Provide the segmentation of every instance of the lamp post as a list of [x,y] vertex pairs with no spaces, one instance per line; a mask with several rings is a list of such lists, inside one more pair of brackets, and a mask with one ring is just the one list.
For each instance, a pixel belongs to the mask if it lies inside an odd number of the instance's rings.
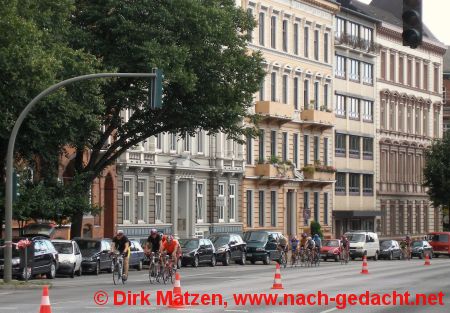
[[15,141],[20,127],[28,114],[37,102],[46,96],[52,93],[61,87],[80,81],[100,78],[123,77],[155,77],[158,75],[155,73],[100,73],[84,75],[71,78],[60,82],[51,86],[43,91],[28,104],[21,113],[15,123],[9,139],[7,151],[6,179],[5,206],[5,239],[4,262],[4,270],[3,277],[5,283],[11,282],[12,276],[12,218],[13,182],[13,161]]

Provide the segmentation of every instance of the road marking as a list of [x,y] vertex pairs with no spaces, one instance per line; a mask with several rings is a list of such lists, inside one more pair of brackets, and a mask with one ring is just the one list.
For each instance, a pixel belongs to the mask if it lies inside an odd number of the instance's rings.
[[234,309],[225,309],[225,311],[230,312],[248,312],[248,310],[244,310]]
[[318,312],[321,313],[326,313],[331,312],[337,310],[336,306],[335,308],[332,308],[324,311]]
[[13,294],[13,292],[4,292],[0,293],[0,295],[6,295]]
[[50,304],[54,305],[61,304],[72,303],[76,303],[81,302],[83,301],[75,300],[73,301],[69,301],[57,302],[53,302]]
[[16,310],[19,308],[15,307],[2,307],[0,310],[0,311],[5,310]]

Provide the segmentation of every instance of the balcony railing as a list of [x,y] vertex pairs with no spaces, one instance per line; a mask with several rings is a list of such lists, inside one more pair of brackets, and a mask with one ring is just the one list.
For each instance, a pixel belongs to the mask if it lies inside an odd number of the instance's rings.
[[289,121],[293,119],[294,113],[294,109],[292,105],[290,105],[278,102],[270,101],[257,101],[255,105],[255,112],[265,117],[282,120],[283,121]]
[[335,39],[335,44],[338,45],[345,45],[355,49],[370,53],[377,54],[379,50],[379,45],[371,41],[366,40],[366,39],[355,36],[352,36],[348,34],[344,33],[343,33],[339,35],[336,34]]
[[335,124],[335,117],[334,113],[323,110],[321,111],[313,109],[308,109],[310,110],[305,110],[301,112],[301,118],[305,124],[317,124],[322,126],[331,127]]
[[302,180],[302,178],[298,171],[294,168],[293,164],[280,162],[275,164],[270,163],[266,163],[256,164],[255,173],[258,176],[262,179],[266,179],[283,181],[298,180]]

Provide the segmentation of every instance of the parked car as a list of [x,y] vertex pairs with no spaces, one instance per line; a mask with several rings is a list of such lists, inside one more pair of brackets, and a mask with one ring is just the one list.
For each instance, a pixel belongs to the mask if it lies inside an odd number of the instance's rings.
[[280,238],[284,236],[280,232],[266,231],[249,231],[244,233],[244,240],[247,245],[247,253],[246,257],[253,265],[257,261],[262,261],[265,265],[270,264],[273,259],[281,264],[281,252],[277,249]]
[[320,252],[322,257],[324,261],[327,261],[328,259],[332,259],[338,262],[340,257],[340,240],[338,239],[332,239],[328,240],[323,240],[322,243],[321,252]]
[[99,275],[102,270],[107,270],[108,272],[112,272],[112,257],[110,253],[111,251],[111,241],[107,239],[94,239],[76,238],[75,240],[79,247],[81,251],[82,257],[82,272],[90,272]]
[[212,266],[216,266],[216,262],[215,249],[213,243],[208,239],[194,238],[192,239],[179,239],[179,241],[182,251],[181,265],[184,266],[190,264],[194,267],[198,267],[202,263],[208,263]]
[[432,258],[433,253],[433,249],[431,245],[428,241],[424,240],[413,240],[411,244],[411,257],[419,257],[420,259],[424,258],[427,253],[430,258]]
[[380,249],[379,258],[387,259],[392,260],[395,258],[401,259],[402,257],[402,252],[399,244],[398,241],[394,240],[385,240],[380,242]]
[[73,279],[75,275],[80,276],[82,275],[82,265],[81,267],[82,257],[81,252],[76,242],[72,240],[51,240],[54,246],[58,253],[59,261],[58,273],[63,274],[69,274]]
[[[129,238],[131,242],[132,241],[137,241],[143,249],[144,249],[147,242],[147,238]],[[150,260],[148,256],[144,254],[143,265],[148,265],[150,264]]]
[[349,239],[350,246],[349,253],[352,260],[358,257],[362,257],[365,255],[369,258],[373,258],[374,260],[378,260],[379,253],[380,247],[378,236],[376,233],[363,231],[356,231],[354,232],[349,232],[344,235]]
[[[25,250],[18,249],[13,246],[12,253],[12,276],[19,279],[29,279],[38,274],[45,274],[48,279],[54,279],[58,268],[58,253],[53,245],[47,237],[41,236],[32,236],[30,237],[19,237],[13,239],[13,243],[17,243],[21,240],[27,239],[31,241],[31,245],[27,249],[27,265],[25,265]],[[3,276],[4,264],[4,248],[0,248],[0,276]],[[0,242],[0,246],[4,245]]]
[[428,235],[430,239],[430,245],[432,246],[434,255],[435,257],[439,257],[441,255],[446,255],[450,256],[450,232],[433,232]]
[[139,271],[141,271],[143,266],[143,262],[145,257],[144,251],[139,241],[135,240],[130,240],[130,252],[129,267],[131,268],[135,268]]
[[231,234],[225,233],[223,234],[214,234],[209,236],[208,239],[210,239],[214,246],[216,251],[216,260],[220,262],[225,266],[229,265],[232,260],[244,266],[246,262],[246,244],[243,240],[241,236],[237,234]]

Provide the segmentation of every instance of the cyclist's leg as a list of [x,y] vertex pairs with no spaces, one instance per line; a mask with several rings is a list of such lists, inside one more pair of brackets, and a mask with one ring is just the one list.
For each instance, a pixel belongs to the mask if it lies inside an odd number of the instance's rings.
[[127,256],[123,258],[123,274],[125,279],[127,279],[128,275],[129,263],[129,257]]

